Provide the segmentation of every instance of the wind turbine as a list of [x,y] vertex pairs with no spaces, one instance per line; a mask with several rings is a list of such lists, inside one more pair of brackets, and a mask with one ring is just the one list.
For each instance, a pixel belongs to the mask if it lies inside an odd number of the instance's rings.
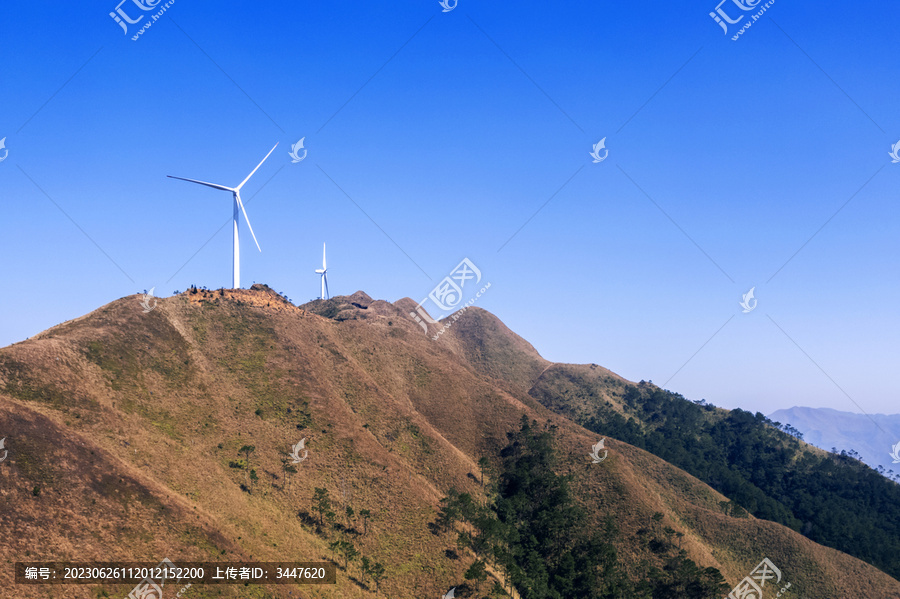
[[316,269],[315,273],[320,274],[321,280],[321,297],[318,299],[328,299],[327,272],[325,248],[325,243],[323,243],[323,264],[321,269]]
[[262,165],[277,147],[278,142],[266,156],[257,166],[237,187],[233,188],[222,185],[168,175],[171,178],[196,183],[216,189],[232,192],[233,196],[233,288],[240,288],[240,269],[239,260],[240,256],[239,243],[239,216],[238,207],[243,213],[247,224],[260,253],[261,251],[240,196],[240,190]]

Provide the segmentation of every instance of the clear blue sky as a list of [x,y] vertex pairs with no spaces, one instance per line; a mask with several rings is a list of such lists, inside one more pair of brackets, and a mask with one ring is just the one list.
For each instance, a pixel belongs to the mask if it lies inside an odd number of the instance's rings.
[[[366,292],[379,299],[422,298],[465,256],[477,264],[492,287],[476,304],[491,311],[553,361],[601,364],[633,380],[649,379],[693,399],[766,412],[796,404],[882,414],[898,412],[898,196],[900,169],[887,155],[900,136],[896,4],[777,2],[735,42],[709,16],[714,0],[671,3],[547,2],[488,3],[463,0],[445,14],[437,1],[333,3],[213,3],[178,0],[135,42],[109,16],[117,2],[35,4],[11,0],[0,5],[0,34],[5,50],[0,79],[0,133],[10,154],[1,164],[3,273],[0,297],[0,344],[13,343],[120,297],[154,287],[163,297],[194,284],[216,288],[232,284],[228,194],[168,179],[167,174],[237,185],[276,141],[280,146],[244,190],[247,210],[263,251],[257,252],[242,222],[242,283],[266,282],[299,304],[317,296],[321,243],[328,242],[331,293]],[[609,157],[595,165],[588,154],[592,145],[605,136]],[[289,146],[305,135],[306,160],[291,164]],[[757,308],[744,315],[738,302],[754,286]],[[121,7],[134,17],[143,13],[129,0]]]

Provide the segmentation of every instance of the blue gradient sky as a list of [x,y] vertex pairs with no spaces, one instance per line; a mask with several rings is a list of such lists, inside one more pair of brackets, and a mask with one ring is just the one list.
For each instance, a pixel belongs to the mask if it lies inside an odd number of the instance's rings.
[[[108,15],[117,2],[31,4],[16,0],[0,5],[0,37],[6,50],[0,77],[0,131],[10,155],[1,163],[3,277],[0,295],[0,344],[13,343],[125,295],[155,287],[159,296],[194,285],[231,286],[231,242],[229,194],[167,179],[167,173],[236,186],[277,140],[281,145],[243,191],[247,209],[263,251],[258,253],[242,223],[242,283],[266,282],[299,304],[317,296],[321,243],[328,241],[331,293],[365,291],[377,299],[422,298],[465,256],[476,263],[493,286],[479,302],[553,361],[599,363],[633,380],[648,379],[693,399],[766,412],[799,404],[868,413],[897,413],[898,315],[898,165],[887,154],[900,137],[897,25],[900,7],[889,3],[776,3],[735,43],[707,16],[716,3],[480,2],[461,0],[455,10],[443,14],[437,1],[357,3],[274,2],[225,4],[179,0],[137,41],[131,41]],[[305,135],[308,157],[298,165],[290,162],[289,146]],[[610,155],[594,165],[587,152],[603,136]],[[758,308],[745,315],[737,303],[755,285]]]

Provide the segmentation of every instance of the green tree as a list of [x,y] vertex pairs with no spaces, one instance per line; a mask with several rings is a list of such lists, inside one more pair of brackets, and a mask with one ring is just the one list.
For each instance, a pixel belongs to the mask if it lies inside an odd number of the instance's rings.
[[342,540],[336,540],[328,544],[328,546],[332,553],[332,561],[336,561],[336,553],[340,552]]
[[485,471],[489,466],[489,461],[485,456],[481,456],[478,461],[478,465],[480,469],[481,477],[481,486],[484,487],[484,475]]
[[239,449],[239,453],[244,453],[246,458],[247,482],[249,486],[249,472],[251,468],[250,463],[250,455],[256,450],[255,446],[251,445],[244,445]]
[[464,574],[464,578],[467,580],[474,580],[476,585],[476,594],[480,594],[481,585],[486,581],[488,576],[485,562],[482,560],[475,560],[471,566],[467,570]]
[[440,533],[446,533],[453,530],[456,522],[460,520],[459,494],[455,489],[451,488],[448,492],[447,496],[441,499],[441,505],[435,524],[435,529]]
[[371,512],[367,509],[361,509],[359,515],[363,518],[364,530],[364,535],[367,534],[367,524],[368,520],[371,516]]
[[349,563],[355,560],[360,554],[353,544],[347,541],[340,541],[338,550],[344,559],[344,566],[349,575]]
[[330,512],[331,505],[328,490],[324,488],[315,487],[314,491],[313,500],[312,499],[313,508],[319,515],[319,523],[320,527],[324,527],[324,517],[326,512]]
[[369,574],[372,578],[375,583],[376,587],[376,596],[380,590],[380,583],[383,579],[385,575],[385,568],[380,562],[376,562],[369,568]]
[[366,576],[368,575],[371,565],[369,558],[364,555],[361,559],[361,577],[362,579],[361,581],[364,585],[366,582]]

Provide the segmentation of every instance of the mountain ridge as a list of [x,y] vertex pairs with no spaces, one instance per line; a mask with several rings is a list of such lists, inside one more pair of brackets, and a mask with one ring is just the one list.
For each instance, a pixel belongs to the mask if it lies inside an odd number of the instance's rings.
[[900,465],[893,462],[891,455],[892,448],[900,441],[900,414],[859,414],[827,408],[813,408],[796,406],[791,408],[778,410],[769,415],[770,419],[796,428],[803,436],[804,441],[826,451],[856,451],[864,462],[875,468],[881,467],[887,477],[892,472],[900,478]]
[[[160,300],[149,314],[139,309],[140,296],[128,296],[0,351],[0,426],[9,439],[10,460],[0,465],[0,517],[4,530],[16,530],[16,542],[0,548],[1,559],[70,559],[85,555],[106,561],[141,557],[147,560],[252,556],[274,562],[305,556],[331,560],[327,541],[342,535],[389,568],[383,590],[393,596],[439,595],[462,580],[465,558],[447,559],[445,543],[427,530],[449,488],[480,494],[478,459],[499,451],[523,414],[558,429],[562,471],[574,475],[576,488],[596,521],[613,513],[624,531],[616,546],[631,575],[641,576],[641,561],[655,558],[630,535],[659,512],[665,524],[682,533],[685,552],[702,566],[718,568],[733,586],[769,552],[796,587],[825,589],[833,597],[900,597],[900,583],[866,563],[815,543],[780,525],[755,518],[736,518],[721,512],[726,498],[698,479],[639,448],[607,436],[608,460],[592,468],[586,454],[598,436],[541,404],[532,393],[538,383],[560,373],[575,380],[593,375],[623,386],[635,385],[597,365],[559,365],[548,362],[490,313],[470,308],[435,342],[409,316],[409,298],[389,304],[362,293],[295,306],[263,285],[249,290],[196,290]],[[145,551],[132,547],[144,521],[122,501],[121,510],[105,509],[106,525],[91,518],[91,501],[108,501],[104,489],[84,490],[80,499],[67,490],[97,471],[87,456],[75,451],[60,471],[30,467],[28,462],[53,464],[39,440],[70,435],[99,455],[110,456],[103,468],[124,479],[131,472],[147,489],[164,489],[179,500],[160,512],[169,512]],[[314,487],[328,488],[336,502],[373,512],[366,534],[315,531],[311,499]],[[335,588],[303,588],[303,594],[316,597],[367,597],[374,588],[352,563]],[[294,476],[280,469],[278,457],[303,436],[311,454]],[[46,597],[44,590],[66,590],[66,597],[92,597],[81,587],[16,587],[21,597]],[[66,514],[66,521],[39,534],[28,523]],[[258,597],[287,597],[285,587],[254,589]],[[45,498],[58,496],[82,510],[71,514]],[[241,466],[244,445],[257,446],[248,463]],[[37,425],[25,426],[14,414],[33,414]],[[9,584],[7,570],[0,572],[0,589]],[[210,525],[195,534],[194,520]],[[627,405],[608,392],[623,412]],[[767,543],[746,538],[751,532]]]

